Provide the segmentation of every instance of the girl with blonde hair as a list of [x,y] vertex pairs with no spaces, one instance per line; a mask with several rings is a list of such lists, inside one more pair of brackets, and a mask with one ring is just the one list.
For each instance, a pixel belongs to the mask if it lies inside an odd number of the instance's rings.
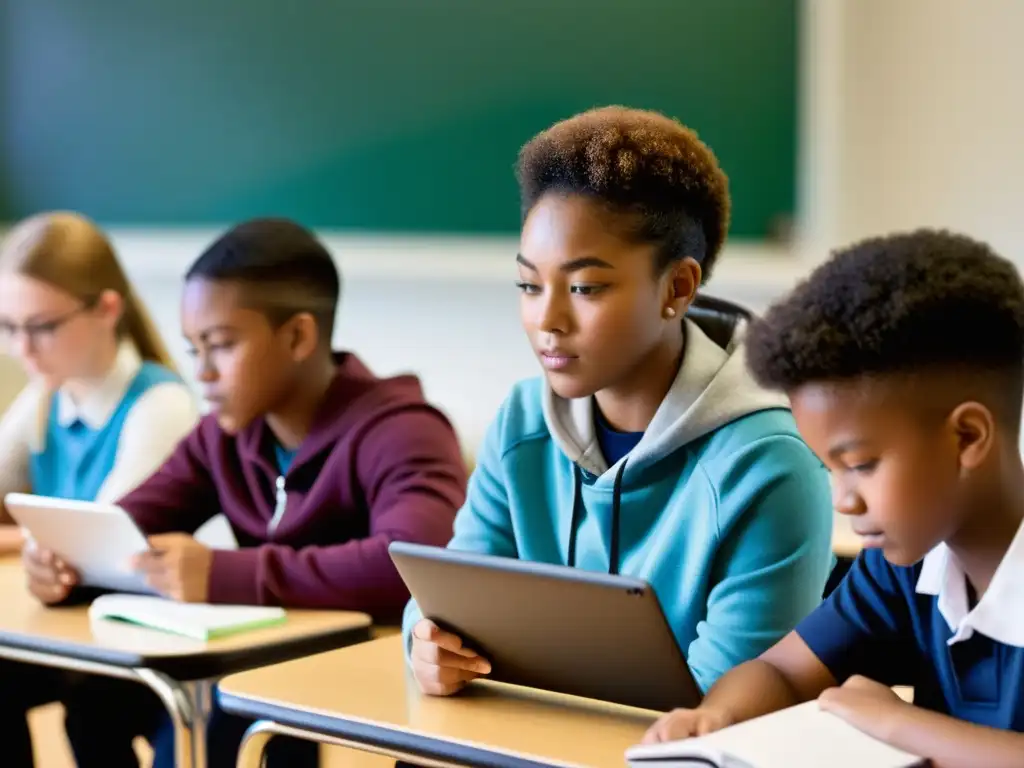
[[[110,242],[94,222],[77,213],[55,212],[38,215],[16,224],[0,244],[0,340],[6,352],[22,364],[30,381],[0,420],[0,497],[14,491],[79,500],[114,502],[154,473],[198,420],[198,409],[189,388],[179,379],[164,344],[129,283]],[[70,693],[59,673],[7,662],[0,669],[0,720],[5,734],[6,766],[32,766],[32,749],[23,713],[31,706]],[[85,715],[84,709],[68,705],[67,727],[79,766],[116,764],[92,736],[75,727],[76,710]],[[22,547],[20,533],[0,504],[0,549],[14,551]],[[31,579],[32,590],[45,603],[53,602],[45,590],[58,588]],[[30,571],[41,556],[30,543],[24,548],[23,560]]]

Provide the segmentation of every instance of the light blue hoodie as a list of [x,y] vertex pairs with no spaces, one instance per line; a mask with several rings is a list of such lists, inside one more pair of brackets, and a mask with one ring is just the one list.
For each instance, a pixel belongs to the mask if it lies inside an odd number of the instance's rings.
[[[706,691],[725,671],[760,654],[787,633],[819,603],[832,565],[830,488],[825,469],[799,437],[785,399],[758,387],[747,371],[742,343],[746,325],[741,319],[725,349],[713,342],[693,320],[686,318],[686,352],[679,373],[639,444],[613,467],[606,464],[595,436],[592,398],[564,401],[539,378],[518,384],[503,405],[481,448],[466,503],[457,515],[450,548],[627,575],[650,582],[700,687]],[[406,639],[421,613],[410,601],[402,624]]]

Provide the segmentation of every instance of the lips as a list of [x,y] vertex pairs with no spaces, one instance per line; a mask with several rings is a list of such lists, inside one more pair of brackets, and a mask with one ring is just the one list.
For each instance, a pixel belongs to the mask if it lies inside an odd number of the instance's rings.
[[552,370],[560,370],[568,367],[578,360],[578,357],[569,354],[561,350],[542,350],[540,353],[540,359],[545,368]]
[[877,530],[869,530],[861,531],[854,529],[854,533],[861,538],[863,548],[879,548],[883,547],[886,541],[885,532]]

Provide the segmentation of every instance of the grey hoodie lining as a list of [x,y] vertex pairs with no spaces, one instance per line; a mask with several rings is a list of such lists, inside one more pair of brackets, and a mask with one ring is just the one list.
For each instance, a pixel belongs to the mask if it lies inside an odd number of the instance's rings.
[[[684,357],[677,376],[639,443],[620,463],[629,460],[624,479],[648,467],[689,443],[740,417],[763,410],[790,407],[786,396],[762,389],[747,371],[743,343],[747,322],[740,320],[727,348],[723,349],[710,339],[692,319],[684,318],[686,341]],[[549,431],[567,457],[585,471],[598,477],[596,484],[613,483],[616,467],[608,467],[596,439],[592,397],[566,400],[545,386],[543,402],[544,415]]]

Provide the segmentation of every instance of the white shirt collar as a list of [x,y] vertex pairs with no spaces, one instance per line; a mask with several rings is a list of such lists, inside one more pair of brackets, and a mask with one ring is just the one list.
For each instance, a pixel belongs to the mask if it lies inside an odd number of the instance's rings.
[[999,565],[986,592],[972,610],[968,610],[967,578],[958,560],[943,542],[925,556],[916,588],[917,593],[937,596],[938,608],[954,635],[947,641],[951,645],[970,638],[976,631],[1000,643],[1024,648],[1024,531],[1022,523]]
[[129,341],[123,341],[119,346],[113,365],[106,375],[95,382],[95,385],[81,401],[76,403],[63,387],[57,393],[57,420],[60,426],[67,427],[79,420],[91,429],[98,429],[104,426],[113,414],[142,365],[142,360],[135,346]]

